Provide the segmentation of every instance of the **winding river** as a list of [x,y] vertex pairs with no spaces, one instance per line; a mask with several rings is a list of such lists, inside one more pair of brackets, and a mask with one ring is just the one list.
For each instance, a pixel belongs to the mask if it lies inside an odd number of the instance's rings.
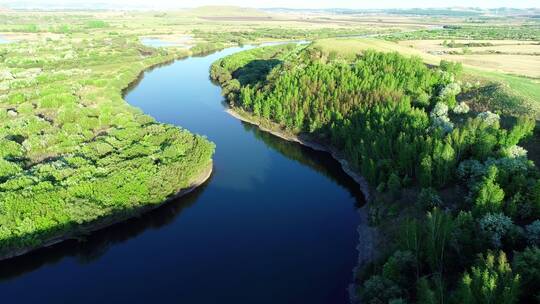
[[161,122],[178,125],[206,136],[217,145],[214,161],[214,173],[207,183],[192,193],[143,216],[92,234],[81,242],[69,241],[0,263],[0,292],[3,303],[99,303],[122,302],[139,303],[162,302],[187,303],[311,303],[347,303],[349,286],[358,257],[357,251],[359,215],[357,210],[364,200],[357,184],[342,171],[338,163],[327,154],[284,141],[227,115],[219,87],[209,81],[208,70],[213,61],[243,49],[231,48],[203,57],[191,57],[146,72],[125,96],[127,101]]

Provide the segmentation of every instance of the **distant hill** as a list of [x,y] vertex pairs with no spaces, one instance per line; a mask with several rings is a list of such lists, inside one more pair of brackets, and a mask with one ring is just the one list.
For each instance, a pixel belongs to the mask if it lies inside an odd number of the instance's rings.
[[310,13],[325,14],[348,15],[375,15],[382,14],[408,16],[433,16],[456,17],[471,17],[488,15],[507,16],[531,16],[538,15],[540,8],[518,9],[520,8],[495,8],[489,9],[469,7],[450,7],[446,8],[412,8],[390,9],[354,9],[340,8],[318,9],[301,9],[279,8],[266,8],[261,10],[271,13]]
[[192,9],[190,9],[189,12],[190,13],[197,16],[214,16],[218,17],[225,16],[231,17],[236,16],[240,17],[244,16],[257,17],[265,17],[270,15],[266,12],[252,8],[239,7],[233,6],[203,6]]

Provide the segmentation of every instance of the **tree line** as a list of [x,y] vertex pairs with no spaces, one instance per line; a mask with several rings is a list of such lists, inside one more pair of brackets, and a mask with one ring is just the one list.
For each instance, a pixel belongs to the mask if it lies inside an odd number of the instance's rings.
[[359,294],[367,303],[406,302],[439,303],[451,301],[458,303],[513,303],[538,299],[539,293],[530,288],[540,283],[540,271],[531,271],[540,261],[540,177],[537,168],[527,158],[526,151],[517,144],[532,133],[536,121],[522,116],[513,124],[503,128],[499,115],[490,112],[474,113],[456,98],[462,90],[458,78],[462,67],[458,64],[442,61],[439,67],[428,67],[418,58],[406,58],[397,53],[366,51],[351,62],[340,59],[320,48],[288,45],[252,50],[232,55],[215,63],[211,70],[212,77],[220,83],[233,108],[239,109],[262,121],[271,121],[287,131],[305,135],[341,151],[352,166],[364,176],[377,191],[370,205],[371,221],[389,234],[390,243],[378,260],[358,274]]

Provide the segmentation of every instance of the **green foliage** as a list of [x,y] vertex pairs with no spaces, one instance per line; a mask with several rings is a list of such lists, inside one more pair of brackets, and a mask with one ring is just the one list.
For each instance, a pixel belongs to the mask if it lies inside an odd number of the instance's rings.
[[501,213],[492,214],[488,213],[482,217],[479,221],[479,226],[481,231],[489,241],[492,246],[499,249],[502,245],[503,238],[508,235],[513,226],[512,220],[508,217]]
[[427,304],[435,304],[439,303],[436,296],[435,292],[431,289],[429,282],[425,277],[423,277],[418,280],[417,285],[417,295],[418,303]]
[[370,278],[365,282],[361,291],[361,297],[364,303],[376,304],[381,303],[387,303],[393,299],[397,299],[401,297],[402,293],[400,289],[395,283],[388,279],[384,277],[379,275],[375,275]]
[[[446,26],[442,29],[422,30],[418,31],[398,33],[386,36],[386,39],[393,40],[407,40],[430,39],[456,39],[479,40],[488,40],[486,39],[501,40],[507,39],[516,40],[538,40],[540,37],[540,28],[534,24],[522,24],[524,25],[476,26],[472,25]],[[467,45],[462,45],[462,47]]]
[[418,204],[422,210],[429,211],[433,209],[434,208],[438,208],[442,207],[442,201],[440,197],[436,191],[434,189],[430,188],[423,188],[420,192],[419,197],[418,195],[417,202]]
[[431,156],[427,155],[426,155],[422,158],[421,159],[419,173],[419,177],[420,185],[423,187],[429,187],[433,185],[432,176],[433,175],[432,160]]
[[109,27],[108,23],[104,21],[100,20],[91,20],[86,22],[86,27],[89,28],[93,29],[98,28],[104,28]]
[[534,222],[526,226],[526,237],[529,244],[529,245],[534,246],[540,246],[540,220],[535,220]]
[[517,123],[510,131],[504,139],[504,146],[509,147],[517,145],[520,141],[532,135],[536,124],[535,120],[530,118],[519,117]]
[[[415,163],[420,154],[418,150],[425,146],[428,117],[421,111],[411,108],[411,98],[405,95],[425,96],[426,92],[434,92],[439,75],[428,70],[418,59],[408,59],[396,54],[368,52],[351,65],[340,62],[324,63],[325,54],[314,48],[278,46],[235,54],[215,63],[212,68],[212,77],[222,83],[225,88],[229,88],[226,83],[250,73],[249,62],[277,60],[284,61],[268,72],[257,72],[258,77],[250,76],[251,81],[240,81],[242,86],[235,99],[230,100],[235,106],[239,106],[261,118],[273,120],[288,129],[311,133],[330,140],[333,144],[344,151],[353,165],[361,170],[370,181],[378,183],[390,179],[390,167],[399,169],[398,176],[413,176],[417,169]],[[441,154],[437,168],[445,170],[448,165]],[[272,82],[271,90],[267,90],[266,82]],[[304,68],[294,68],[298,64]],[[359,143],[355,138],[363,138]],[[441,182],[445,180],[441,172]],[[411,130],[404,134],[403,129]],[[384,130],[385,136],[379,133]]]
[[535,246],[533,247],[527,247],[523,252],[519,252],[515,254],[513,262],[513,267],[516,273],[520,275],[521,290],[523,291],[520,299],[521,303],[531,303],[540,301],[540,291],[537,286],[540,286],[540,248]]
[[474,303],[484,304],[493,303],[509,304],[513,303],[517,303],[520,277],[519,275],[514,275],[503,251],[500,251],[497,256],[491,252],[488,252],[485,257],[481,255],[476,266],[472,267],[470,272],[465,272],[463,276],[460,288],[456,295],[456,303],[461,303],[465,304]]
[[416,260],[412,252],[408,251],[398,251],[400,250],[394,252],[392,256],[387,260],[382,269],[382,273],[383,277],[388,279],[395,283],[402,288],[407,289],[413,287],[412,283],[416,277],[416,271],[417,269]]
[[439,66],[441,70],[449,73],[453,75],[458,75],[462,72],[463,68],[461,63],[448,61],[446,60],[441,60],[440,64]]
[[387,185],[388,183],[388,187],[389,193],[393,196],[391,197],[396,197],[400,194],[401,188],[401,181],[399,177],[395,174],[393,172],[390,176]]
[[534,182],[532,187],[531,188],[531,192],[530,194],[533,205],[534,212],[535,212],[537,217],[540,216],[540,179],[539,179]]
[[11,162],[10,162],[4,159],[0,158],[0,181],[4,181],[15,174],[23,170],[15,163]]
[[311,40],[330,37],[365,35],[371,33],[376,33],[377,31],[364,28],[338,28],[334,27],[307,29],[297,28],[279,28],[259,27],[254,29],[237,31],[226,31],[214,30],[208,31],[196,29],[192,31],[195,37],[203,40],[216,42],[219,43],[232,43],[243,44],[256,41],[263,39],[298,40]]
[[[443,61],[440,67],[428,68],[419,59],[407,58],[395,53],[381,53],[366,51],[353,60],[340,59],[316,46],[294,46],[287,45],[261,48],[238,53],[222,59],[212,65],[211,77],[220,83],[233,109],[237,109],[266,125],[309,137],[340,152],[379,192],[388,194],[376,197],[370,209],[374,222],[391,231],[388,239],[399,241],[389,249],[388,258],[382,259],[360,289],[362,299],[369,303],[387,303],[393,301],[421,301],[427,303],[443,303],[455,291],[457,278],[473,264],[475,256],[489,248],[520,249],[526,242],[521,233],[530,227],[529,239],[536,239],[535,221],[540,210],[540,184],[537,170],[517,144],[532,133],[534,121],[520,117],[514,125],[501,122],[499,115],[488,111],[475,115],[469,112],[468,106],[455,100],[462,89],[454,77],[462,71],[462,65]],[[472,275],[466,274],[461,292],[463,301],[473,302],[483,297],[491,297],[475,290],[480,286],[478,274],[483,271],[489,277],[494,277],[489,266],[475,266]],[[516,297],[517,281],[511,282],[498,275],[490,280],[505,288],[489,291],[499,294],[511,303]],[[405,212],[392,221],[392,230],[384,225],[385,210],[393,209],[385,200],[399,201]],[[418,191],[416,209],[409,207],[411,189]]]
[[453,219],[453,228],[450,236],[448,248],[446,255],[447,274],[451,274],[454,275],[471,266],[473,260],[479,253],[484,251],[484,247],[485,245],[483,240],[484,236],[478,233],[478,226],[476,221],[471,212],[460,211]]
[[503,190],[496,182],[497,175],[498,171],[497,167],[493,166],[488,168],[487,175],[483,179],[477,186],[477,189],[474,201],[474,209],[475,213],[480,214],[484,214],[490,212],[497,212],[501,211],[503,199],[505,194]]
[[[128,218],[142,208],[160,203],[181,189],[188,187],[210,164],[215,145],[204,138],[175,127],[157,123],[151,118],[132,108],[122,99],[121,92],[145,68],[161,62],[169,61],[174,57],[157,53],[142,59],[137,49],[140,45],[128,38],[107,39],[100,36],[95,38],[54,41],[21,42],[4,48],[6,52],[0,63],[0,70],[7,70],[16,77],[20,85],[10,87],[9,94],[2,95],[0,105],[0,256],[19,250],[38,247],[48,240],[75,232],[98,221]],[[99,22],[90,24],[97,29],[103,25]],[[62,26],[56,23],[54,30],[62,31]]]
[[451,215],[436,208],[431,212],[428,213],[426,223],[426,248],[427,260],[432,271],[442,275],[444,266],[444,260],[450,238],[450,234],[453,228],[453,220]]

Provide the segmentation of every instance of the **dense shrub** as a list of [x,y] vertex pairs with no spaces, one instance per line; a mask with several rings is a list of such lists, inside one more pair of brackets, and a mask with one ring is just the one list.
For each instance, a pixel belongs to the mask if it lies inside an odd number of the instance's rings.
[[526,248],[523,252],[516,253],[513,262],[513,267],[516,272],[520,274],[520,280],[522,292],[522,303],[531,303],[540,301],[540,291],[537,286],[540,286],[540,251],[539,247],[534,246]]
[[[6,47],[5,60],[0,61],[0,70],[11,69],[20,83],[11,89],[8,96],[0,99],[0,194],[0,256],[20,249],[39,246],[52,237],[59,237],[104,218],[113,217],[123,218],[132,215],[142,207],[159,203],[182,188],[188,187],[210,163],[214,146],[204,138],[172,126],[160,124],[126,104],[120,93],[144,68],[157,63],[171,60],[173,56],[156,53],[144,59],[135,50],[141,45],[124,37],[109,41],[100,36],[86,41],[64,39],[60,42],[52,41],[22,42]],[[87,26],[100,29],[107,24],[91,21]],[[27,52],[34,54],[30,60]]]
[[466,271],[463,276],[460,288],[456,296],[456,303],[461,303],[465,304],[474,303],[482,303],[486,304],[491,303],[509,304],[518,302],[519,284],[520,279],[519,275],[513,274],[512,270],[503,252],[499,252],[497,256],[489,251],[484,258],[483,254],[479,259],[477,265],[472,267],[470,273]]

